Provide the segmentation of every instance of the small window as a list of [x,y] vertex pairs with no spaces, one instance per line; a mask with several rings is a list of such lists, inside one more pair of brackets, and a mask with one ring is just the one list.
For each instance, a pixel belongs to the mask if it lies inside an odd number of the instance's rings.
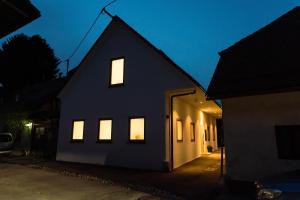
[[300,138],[300,125],[292,125],[288,126],[275,126],[276,141],[277,145],[278,158],[281,159],[299,160],[300,158],[300,148],[299,144]]
[[131,142],[144,142],[145,138],[145,118],[143,117],[137,117],[133,118],[129,118],[129,128],[130,134],[129,138]]
[[124,81],[124,58],[119,58],[117,59],[113,59],[111,62],[111,73],[110,82],[110,86],[114,86],[123,85]]
[[177,127],[176,129],[177,131],[177,141],[183,141],[183,130],[182,121],[181,120],[177,120],[177,125],[176,123]]
[[98,141],[101,142],[111,142],[112,138],[112,119],[101,119],[99,120],[99,124]]
[[73,121],[72,136],[72,140],[75,141],[83,141],[84,125],[84,120],[75,120]]
[[195,125],[196,124],[192,123],[190,125],[190,133],[191,141],[195,141]]

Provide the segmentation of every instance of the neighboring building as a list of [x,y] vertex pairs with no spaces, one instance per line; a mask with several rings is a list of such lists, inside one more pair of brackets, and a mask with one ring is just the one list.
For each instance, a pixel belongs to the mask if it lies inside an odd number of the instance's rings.
[[[16,137],[16,143],[15,147],[22,150],[25,148],[30,149],[32,153],[53,158],[56,156],[59,113],[59,102],[57,96],[60,90],[62,89],[66,82],[66,78],[61,78],[59,79],[51,80],[43,82],[27,87],[19,94],[16,102],[4,103],[0,104],[0,132],[5,132],[10,131]],[[25,126],[29,127],[29,137],[21,125],[23,124],[26,122]],[[0,89],[0,98],[1,96],[1,87]],[[16,125],[20,124],[20,126]]]
[[155,47],[118,17],[114,17],[110,23],[83,60],[75,73],[60,93],[61,107],[57,156],[57,160],[144,169],[159,170],[176,168],[206,153],[208,144],[212,146],[215,151],[217,149],[216,118],[221,117],[221,108],[213,101],[206,101],[205,92],[198,82],[185,72],[160,50]]
[[209,99],[221,99],[223,111],[223,125],[225,141],[227,165],[227,176],[233,179],[240,180],[254,180],[266,176],[281,172],[299,169],[300,165],[300,146],[298,143],[300,139],[300,112],[299,108],[300,96],[300,61],[299,57],[300,47],[300,7],[297,7],[273,22],[220,53],[220,59],[207,93]]
[[1,38],[15,31],[25,25],[40,17],[40,12],[31,4],[29,0],[1,0],[0,3],[0,38]]

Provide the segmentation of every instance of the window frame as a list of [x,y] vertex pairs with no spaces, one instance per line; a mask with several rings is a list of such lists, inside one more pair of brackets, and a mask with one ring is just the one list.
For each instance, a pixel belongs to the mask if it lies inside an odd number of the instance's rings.
[[[184,137],[183,134],[184,136],[183,129],[183,121],[181,119],[177,119],[176,122],[176,136],[177,142],[183,142]],[[179,120],[181,123],[181,128],[182,138],[180,141],[178,138],[178,124]]]
[[[128,119],[128,143],[137,144],[145,144],[146,142],[146,117],[144,116],[129,116]],[[140,119],[143,118],[144,120],[144,139],[142,140],[131,140],[131,119]]]
[[[191,142],[195,142],[196,137],[195,132],[195,124],[196,123],[192,122],[190,124],[190,136]],[[191,128],[191,127],[193,127],[193,133]],[[192,137],[193,134],[193,139]]]
[[[97,120],[98,125],[97,138],[96,142],[99,143],[112,143],[113,137],[113,118],[106,117],[104,118],[98,118],[98,122]],[[100,139],[100,121],[104,121],[106,120],[111,120],[111,137],[110,141],[109,139]]]
[[[71,136],[71,141],[69,142],[74,143],[84,143],[84,139],[85,125],[85,120],[83,119],[73,119],[72,121]],[[74,128],[74,122],[83,122],[83,128],[82,139],[75,139],[73,138]]]
[[[126,66],[125,60],[125,56],[118,56],[120,57],[115,57],[110,59],[110,66],[109,81],[109,87],[120,87],[126,85],[124,84],[125,80],[125,64]],[[112,65],[113,61],[118,60],[120,59],[123,59],[124,60],[123,71],[123,83],[113,84],[111,84],[112,76]]]

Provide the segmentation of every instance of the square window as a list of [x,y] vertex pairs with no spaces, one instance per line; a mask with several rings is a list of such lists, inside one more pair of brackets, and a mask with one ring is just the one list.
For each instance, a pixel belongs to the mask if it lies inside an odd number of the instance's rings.
[[190,125],[190,133],[191,141],[195,141],[195,125],[196,124],[192,123]]
[[72,136],[72,140],[75,141],[83,141],[84,125],[84,121],[82,120],[75,120],[73,121]]
[[181,120],[177,120],[177,125],[176,123],[177,127],[176,129],[177,131],[177,141],[183,141],[183,130],[182,121]]
[[110,84],[111,86],[122,85],[124,82],[124,58],[119,58],[117,59],[113,59],[111,62],[111,71]]
[[99,126],[98,141],[111,141],[112,139],[112,119],[100,119],[99,122]]
[[130,141],[144,141],[145,139],[145,118],[143,117],[139,117],[137,118],[131,118],[129,119],[130,127]]

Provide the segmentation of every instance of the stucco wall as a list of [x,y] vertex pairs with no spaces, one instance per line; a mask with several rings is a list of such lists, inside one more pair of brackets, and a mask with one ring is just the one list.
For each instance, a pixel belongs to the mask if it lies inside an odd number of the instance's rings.
[[[178,97],[179,98],[174,98],[173,119],[173,152],[173,156],[174,160],[173,167],[176,168],[184,164],[197,158],[203,154],[207,154],[207,145],[211,145],[215,151],[217,148],[217,136],[213,141],[213,134],[217,134],[216,133],[216,119],[212,116],[203,112],[198,108],[182,100]],[[177,125],[176,127],[177,120],[181,120],[183,125],[183,141],[177,141]],[[190,126],[192,122],[195,124],[195,141],[191,141]],[[210,128],[210,141],[205,141],[204,136],[206,128]],[[213,131],[213,127],[215,127],[215,133]]]
[[[122,26],[112,25],[103,38],[102,42],[97,44],[94,49],[88,56],[72,79],[70,83],[63,92],[61,99],[61,110],[57,156],[57,160],[89,163],[136,168],[159,170],[163,168],[163,163],[166,159],[165,144],[165,128],[166,124],[165,107],[165,91],[180,88],[184,88],[195,87],[187,78],[177,71],[154,51],[146,46],[130,32]],[[136,144],[128,143],[128,116],[145,116],[146,131],[145,134],[145,144]],[[120,56],[125,56],[125,75],[123,87],[109,87],[110,65],[110,59]],[[95,142],[98,134],[98,118],[107,117],[113,118],[112,144],[99,144]],[[84,143],[70,143],[72,123],[72,119],[85,119]]]
[[242,180],[254,180],[261,177],[295,169],[299,169],[300,165],[300,161],[294,160],[278,160],[275,133],[275,125],[300,125],[300,113],[298,108],[300,100],[300,92],[291,92],[289,93],[263,95],[226,99],[222,101],[223,107],[223,117],[227,165],[227,175],[233,179]]

